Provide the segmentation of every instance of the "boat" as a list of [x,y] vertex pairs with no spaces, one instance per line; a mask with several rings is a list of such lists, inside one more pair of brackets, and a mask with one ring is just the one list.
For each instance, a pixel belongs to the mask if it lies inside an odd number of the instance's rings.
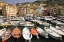
[[2,37],[2,42],[6,41],[5,42],[11,37],[11,30],[9,29],[4,32],[6,33],[2,33],[4,34],[0,37]]
[[30,27],[34,26],[34,24],[30,22],[22,22],[21,21],[20,26],[25,26],[29,27],[30,25]]
[[55,21],[51,21],[51,22],[56,24],[59,25],[64,25],[64,23],[60,22],[61,21],[53,20]]
[[39,21],[37,22],[39,25],[50,26],[50,24],[46,22]]
[[40,35],[46,37],[44,38],[49,38],[48,35],[48,33],[41,28],[39,27],[36,28],[36,29],[39,33]]
[[40,20],[34,19],[32,20],[31,21],[31,22],[36,23],[37,21],[41,21]]
[[59,34],[53,31],[49,28],[48,27],[44,27],[44,30],[53,38],[57,40],[61,40],[62,42],[62,36]]
[[12,32],[12,36],[15,38],[17,38],[17,39],[21,37],[21,31],[17,26]]
[[64,35],[64,32],[60,30],[55,28],[56,27],[50,26],[50,29],[55,32],[61,35]]
[[0,34],[1,42],[2,42],[2,35],[6,32],[6,28],[4,28],[0,30]]
[[54,19],[52,16],[45,16],[45,20],[46,20],[50,21]]
[[0,36],[1,36],[5,33],[6,29],[7,28],[4,28],[0,30]]
[[32,35],[30,31],[26,26],[22,31],[23,38],[26,40],[31,40],[32,39]]
[[62,25],[58,26],[56,26],[56,29],[60,30],[64,32],[64,26]]
[[30,31],[31,31],[32,35],[37,37],[39,40],[39,35],[38,37],[39,34],[37,30],[35,29],[37,28],[32,27]]
[[64,19],[63,19],[60,21],[64,23]]
[[10,24],[13,26],[17,26],[18,25],[20,21],[10,21]]
[[19,17],[11,17],[11,19],[9,20],[14,21],[20,21],[22,19]]
[[32,23],[27,23],[23,25],[26,26],[30,26],[31,27],[35,25]]

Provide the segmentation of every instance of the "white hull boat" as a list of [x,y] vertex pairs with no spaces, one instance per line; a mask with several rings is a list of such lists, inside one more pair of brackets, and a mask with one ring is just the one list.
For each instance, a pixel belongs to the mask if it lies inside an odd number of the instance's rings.
[[2,37],[2,42],[5,41],[6,42],[11,36],[11,30],[9,29],[4,32],[6,33],[2,33],[4,34],[0,37]]
[[36,30],[38,31],[40,35],[46,37],[44,38],[49,38],[48,35],[48,33],[39,27],[37,27]]
[[64,23],[61,22],[56,20],[57,21],[52,21],[50,22],[55,23],[59,25],[64,25]]
[[16,26],[18,25],[19,21],[10,21],[11,25]]
[[61,40],[62,42],[62,36],[53,31],[49,28],[45,27],[44,30],[53,38],[57,40]]
[[50,24],[46,22],[38,22],[39,25],[50,26]]
[[30,31],[27,27],[25,27],[22,32],[23,38],[26,40],[31,40],[32,36],[31,32]]
[[53,20],[52,16],[45,16],[45,20],[49,20],[49,21]]
[[34,24],[30,22],[22,22],[21,21],[20,26],[34,26]]
[[56,27],[50,26],[50,29],[57,33],[61,35],[64,35],[64,32],[60,30],[55,28]]
[[6,32],[6,28],[2,29],[0,31],[0,36],[1,36]]

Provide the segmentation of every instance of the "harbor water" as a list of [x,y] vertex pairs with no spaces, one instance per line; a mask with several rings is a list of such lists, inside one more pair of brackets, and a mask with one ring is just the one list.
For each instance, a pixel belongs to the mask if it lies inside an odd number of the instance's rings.
[[[39,35],[39,39],[37,39],[37,38],[33,36],[33,39],[32,37],[31,42],[64,42],[64,37],[62,41],[58,40],[56,40],[53,38],[49,36],[49,38],[44,38],[44,37]],[[25,42],[24,38],[22,36],[18,39],[16,39],[11,36],[9,40],[5,41],[8,42]],[[11,27],[7,27],[7,29],[10,28],[12,30],[17,26],[11,26]],[[35,27],[41,27],[43,30],[44,26],[35,25]],[[21,32],[24,27],[19,26],[17,27],[21,29]],[[1,27],[0,26],[0,28],[1,28]],[[30,27],[29,26],[29,28],[30,28]]]

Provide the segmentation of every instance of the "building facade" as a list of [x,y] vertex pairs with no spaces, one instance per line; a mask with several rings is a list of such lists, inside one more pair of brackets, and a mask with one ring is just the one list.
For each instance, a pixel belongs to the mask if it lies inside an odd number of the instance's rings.
[[14,5],[4,5],[2,8],[2,14],[7,17],[12,16],[17,16],[17,7]]
[[36,14],[35,6],[31,3],[27,4],[26,4],[22,6],[21,4],[21,8],[20,6],[18,12],[20,16],[22,16],[28,14],[34,14],[32,15]]
[[4,5],[8,5],[6,2],[0,1],[0,8],[1,10]]

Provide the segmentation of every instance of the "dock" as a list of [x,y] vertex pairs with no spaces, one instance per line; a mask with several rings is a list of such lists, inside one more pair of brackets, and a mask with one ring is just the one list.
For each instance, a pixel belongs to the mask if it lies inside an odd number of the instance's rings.
[[11,26],[11,24],[0,24],[0,26]]

